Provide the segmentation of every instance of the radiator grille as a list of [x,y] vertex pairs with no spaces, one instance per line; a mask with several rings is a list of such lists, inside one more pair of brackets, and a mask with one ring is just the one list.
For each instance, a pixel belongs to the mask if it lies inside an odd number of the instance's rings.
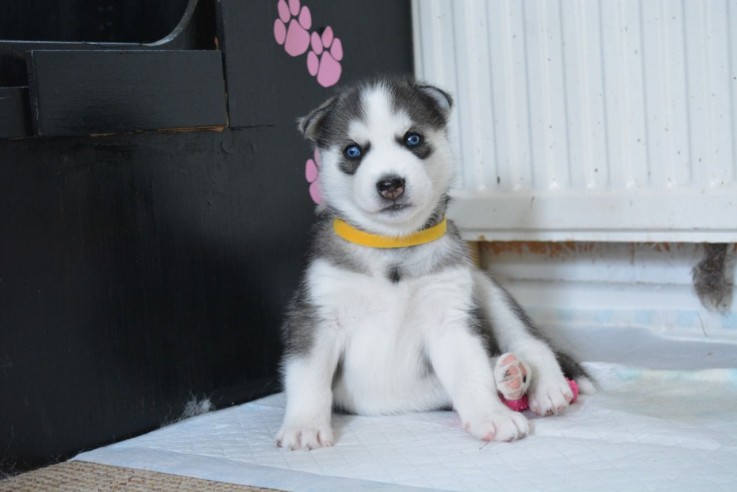
[[737,241],[737,187],[735,159],[737,152],[737,0],[494,0],[490,1],[414,0],[416,76],[446,88],[457,97],[451,132],[461,166],[452,214],[468,239],[659,241]]

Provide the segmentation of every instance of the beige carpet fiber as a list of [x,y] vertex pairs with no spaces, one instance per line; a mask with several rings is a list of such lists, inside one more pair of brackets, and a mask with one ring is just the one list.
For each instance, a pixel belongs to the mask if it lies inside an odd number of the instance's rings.
[[193,491],[244,492],[274,490],[225,483],[135,469],[104,465],[79,461],[69,461],[23,474],[0,481],[0,491],[26,491],[30,492],[45,491],[72,491],[76,492],[97,491]]

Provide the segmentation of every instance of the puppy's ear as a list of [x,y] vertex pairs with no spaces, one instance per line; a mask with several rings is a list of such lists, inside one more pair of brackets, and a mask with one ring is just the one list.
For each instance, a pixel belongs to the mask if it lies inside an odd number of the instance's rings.
[[336,97],[334,97],[329,99],[316,109],[311,112],[307,115],[298,119],[298,129],[306,138],[312,141],[316,141],[318,130],[324,118],[333,108],[336,102]]
[[415,84],[415,88],[423,94],[430,97],[435,103],[442,113],[447,117],[450,113],[453,103],[453,98],[447,92],[434,86],[419,82]]

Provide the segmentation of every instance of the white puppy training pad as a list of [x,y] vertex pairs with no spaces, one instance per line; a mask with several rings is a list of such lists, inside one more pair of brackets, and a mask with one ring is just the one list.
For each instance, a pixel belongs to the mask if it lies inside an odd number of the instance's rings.
[[687,490],[732,491],[737,483],[737,369],[717,369],[684,371],[639,369],[604,363],[585,364],[598,381],[602,391],[595,395],[584,395],[562,416],[538,418],[528,413],[533,425],[532,435],[514,443],[481,443],[462,431],[458,417],[454,412],[434,412],[378,417],[333,415],[337,441],[335,447],[310,451],[286,451],[275,447],[274,437],[281,424],[284,400],[282,394],[190,419],[120,443],[81,454],[74,459],[234,483],[297,491],[352,490],[489,490],[517,492],[521,490],[567,491],[580,490],[615,491]]

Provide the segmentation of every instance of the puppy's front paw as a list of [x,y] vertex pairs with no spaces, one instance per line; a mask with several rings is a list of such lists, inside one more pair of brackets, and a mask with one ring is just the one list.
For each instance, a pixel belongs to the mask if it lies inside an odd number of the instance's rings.
[[490,412],[479,417],[464,422],[464,427],[470,434],[479,439],[486,441],[505,441],[507,442],[522,438],[528,435],[529,431],[529,424],[526,418],[520,413],[503,408],[492,412]]
[[574,396],[568,381],[562,375],[559,377],[551,377],[541,378],[534,382],[528,393],[529,397],[529,406],[532,411],[542,416],[546,416],[560,413],[568,407]]
[[323,426],[283,426],[278,433],[276,437],[276,442],[277,446],[290,450],[309,450],[332,446],[334,442],[333,432],[329,425]]

